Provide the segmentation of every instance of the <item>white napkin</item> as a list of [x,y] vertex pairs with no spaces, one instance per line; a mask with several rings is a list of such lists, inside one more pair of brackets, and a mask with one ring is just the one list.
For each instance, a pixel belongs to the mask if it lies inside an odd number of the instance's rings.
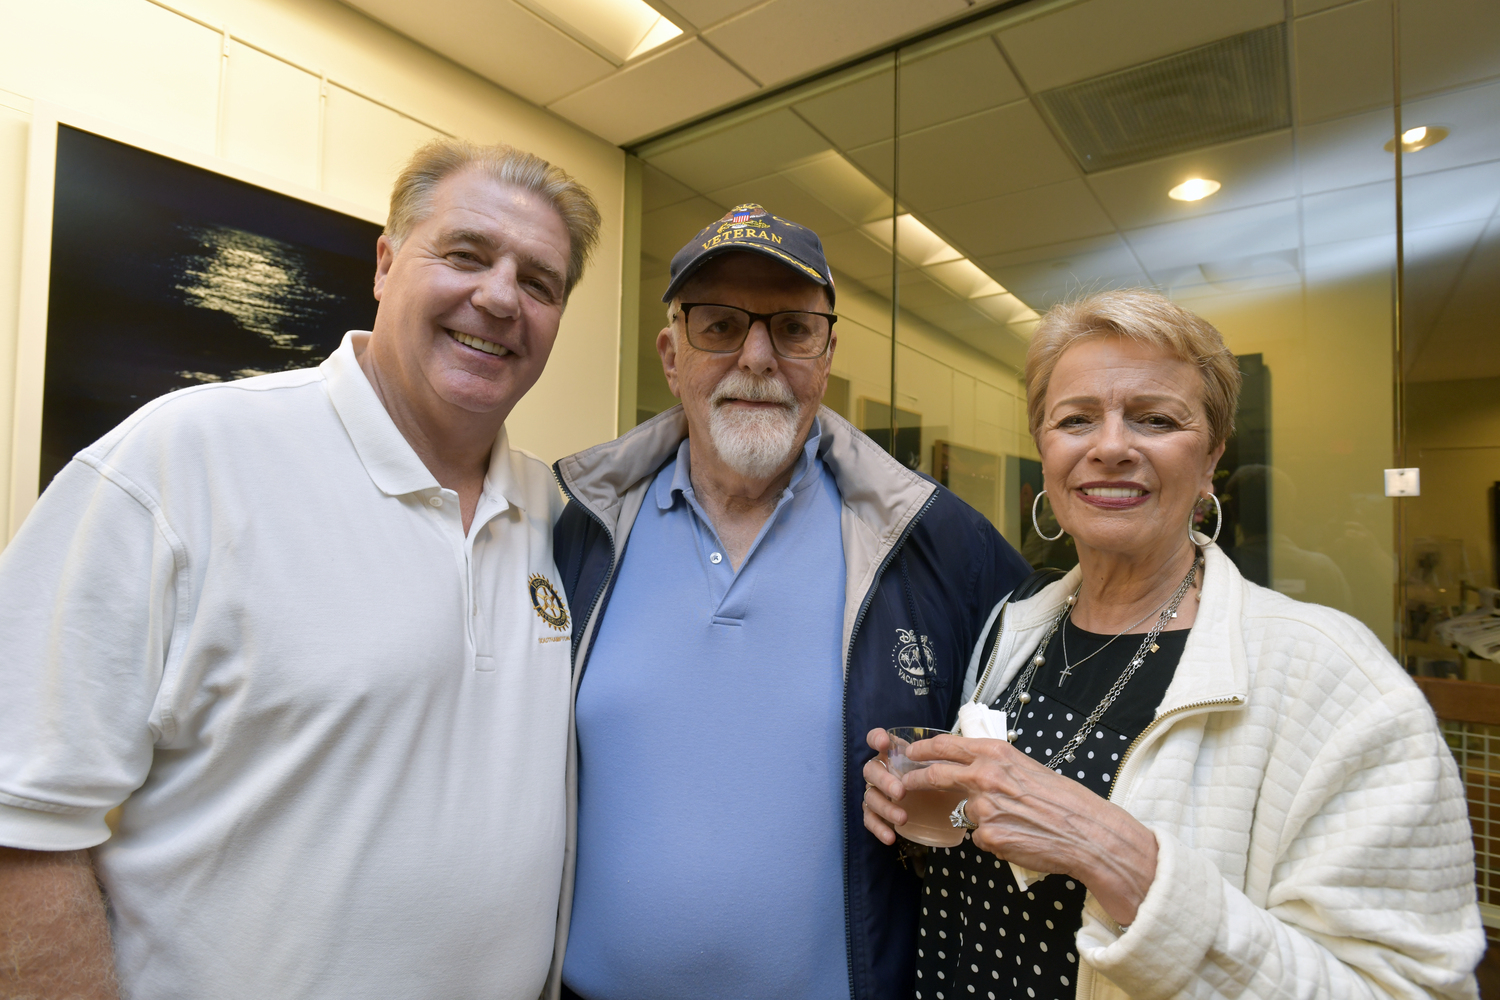
[[958,712],[958,733],[965,738],[1006,739],[1007,731],[1007,713],[971,701],[963,705]]
[[[962,737],[1006,740],[1008,731],[1006,713],[974,702],[969,702],[962,706],[958,713],[958,732]],[[1046,873],[1037,872],[1020,866],[1012,862],[1008,863],[1020,891],[1025,891],[1035,882],[1046,877]]]

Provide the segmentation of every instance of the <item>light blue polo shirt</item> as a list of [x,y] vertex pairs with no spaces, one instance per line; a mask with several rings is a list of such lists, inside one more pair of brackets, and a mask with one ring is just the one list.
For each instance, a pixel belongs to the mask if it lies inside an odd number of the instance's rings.
[[577,876],[563,980],[586,1000],[698,1000],[735,997],[825,1000],[849,997],[844,895],[842,626],[845,580],[839,491],[818,454],[821,428],[815,423],[788,485],[737,574],[691,487],[688,441],[657,475],[635,524],[578,693],[576,713],[580,756]]

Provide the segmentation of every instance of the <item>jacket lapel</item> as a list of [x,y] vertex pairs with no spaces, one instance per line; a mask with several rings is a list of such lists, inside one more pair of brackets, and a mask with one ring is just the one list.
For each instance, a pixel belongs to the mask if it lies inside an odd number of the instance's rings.
[[[1248,668],[1244,657],[1241,621],[1245,582],[1234,565],[1215,544],[1204,545],[1206,565],[1204,592],[1178,668],[1156,712],[1158,717],[1199,703],[1232,700],[1243,701],[1248,695]],[[1032,597],[1007,607],[996,657],[996,669],[978,694],[982,703],[990,704],[1003,692],[1031,655],[1067,598],[1078,588],[1081,572],[1077,567]]]

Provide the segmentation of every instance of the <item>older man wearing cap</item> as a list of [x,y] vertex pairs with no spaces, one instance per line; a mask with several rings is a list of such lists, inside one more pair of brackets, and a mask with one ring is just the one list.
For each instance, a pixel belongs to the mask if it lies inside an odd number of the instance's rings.
[[573,612],[576,707],[576,880],[563,902],[552,992],[594,1000],[721,997],[894,998],[912,994],[919,881],[899,851],[860,834],[864,734],[877,725],[948,726],[956,713],[963,674],[989,611],[1029,569],[984,518],[949,492],[905,467],[821,403],[836,343],[833,280],[815,232],[745,204],[704,229],[672,260],[668,320],[656,341],[670,388],[683,403],[618,439],[560,461],[555,468],[570,502],[558,524],[555,552]]

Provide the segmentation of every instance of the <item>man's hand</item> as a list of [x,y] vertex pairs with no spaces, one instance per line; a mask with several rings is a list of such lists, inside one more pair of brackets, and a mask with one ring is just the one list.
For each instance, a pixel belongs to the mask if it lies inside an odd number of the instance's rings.
[[10,1000],[116,1000],[118,995],[104,901],[87,851],[43,852],[0,847],[0,996]]

